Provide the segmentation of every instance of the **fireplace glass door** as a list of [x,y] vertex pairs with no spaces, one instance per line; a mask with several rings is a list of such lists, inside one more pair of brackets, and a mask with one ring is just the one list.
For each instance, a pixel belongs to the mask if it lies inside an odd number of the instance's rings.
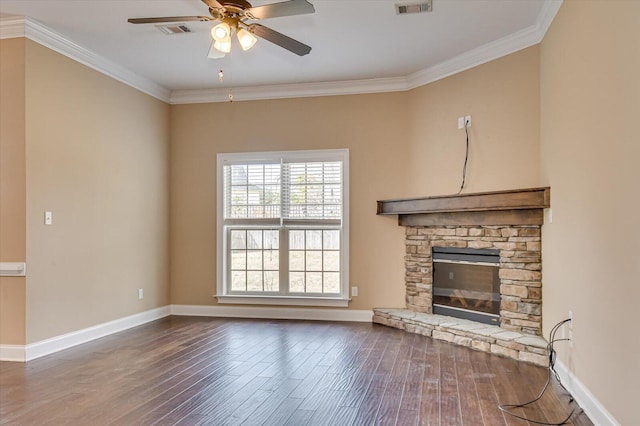
[[496,250],[433,248],[433,313],[463,318],[496,325],[499,324],[500,302],[499,255]]

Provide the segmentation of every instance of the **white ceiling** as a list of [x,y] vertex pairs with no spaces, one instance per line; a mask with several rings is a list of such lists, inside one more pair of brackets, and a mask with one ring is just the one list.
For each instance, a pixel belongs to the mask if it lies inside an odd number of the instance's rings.
[[[483,46],[500,44],[501,40],[517,40],[519,35],[540,27],[548,4],[556,0],[433,0],[433,12],[398,16],[395,12],[394,3],[411,3],[417,0],[310,0],[317,11],[313,14],[268,19],[259,22],[311,46],[312,50],[308,56],[300,57],[264,40],[259,40],[254,48],[244,53],[235,42],[232,53],[223,59],[207,59],[212,22],[189,22],[192,33],[169,35],[162,34],[153,24],[135,25],[127,23],[127,18],[164,16],[209,15],[206,5],[198,0],[0,0],[0,11],[3,19],[10,15],[27,16],[70,41],[171,91],[252,87],[269,85],[329,82],[406,77],[435,67],[469,53],[482,51]],[[218,81],[218,71],[221,67],[226,75],[222,83]],[[255,6],[275,2],[257,0],[251,3]]]

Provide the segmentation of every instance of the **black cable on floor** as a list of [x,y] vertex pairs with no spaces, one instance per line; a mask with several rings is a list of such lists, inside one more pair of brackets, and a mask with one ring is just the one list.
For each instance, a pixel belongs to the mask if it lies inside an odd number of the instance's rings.
[[[553,375],[564,391],[570,394],[561,382],[559,375],[555,369],[556,353],[554,347],[555,342],[570,340],[568,339],[556,339],[555,335],[559,328],[566,323],[571,321],[571,319],[565,319],[554,326],[550,332],[549,342],[547,346],[549,361],[548,373],[546,382],[542,389],[536,398],[525,403],[513,404],[499,404],[498,407],[501,411],[514,417],[536,424],[557,426],[566,424],[573,416],[577,409],[574,407],[567,417],[563,420],[559,422],[546,422],[534,420],[516,414],[508,411],[513,408],[521,408],[532,404],[540,400],[548,388],[550,384]],[[573,397],[571,397],[569,403],[574,402]]]

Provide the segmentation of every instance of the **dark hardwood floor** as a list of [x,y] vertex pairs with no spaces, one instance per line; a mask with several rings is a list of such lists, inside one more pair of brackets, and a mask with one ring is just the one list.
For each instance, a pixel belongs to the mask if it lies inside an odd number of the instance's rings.
[[[263,425],[525,425],[529,423],[499,412],[498,403],[524,402],[536,396],[547,378],[546,369],[372,324],[222,319],[173,316],[23,364],[0,362],[0,424],[23,425]],[[534,407],[514,410],[517,414],[541,421],[556,422],[562,419],[576,406],[555,384]],[[570,422],[577,425],[592,425],[578,407]]]

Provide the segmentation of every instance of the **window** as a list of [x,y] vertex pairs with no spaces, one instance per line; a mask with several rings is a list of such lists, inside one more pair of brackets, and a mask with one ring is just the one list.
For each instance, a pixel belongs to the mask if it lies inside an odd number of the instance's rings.
[[218,154],[218,216],[217,297],[220,302],[233,303],[292,304],[326,306],[348,306],[348,150],[323,150],[255,153]]

